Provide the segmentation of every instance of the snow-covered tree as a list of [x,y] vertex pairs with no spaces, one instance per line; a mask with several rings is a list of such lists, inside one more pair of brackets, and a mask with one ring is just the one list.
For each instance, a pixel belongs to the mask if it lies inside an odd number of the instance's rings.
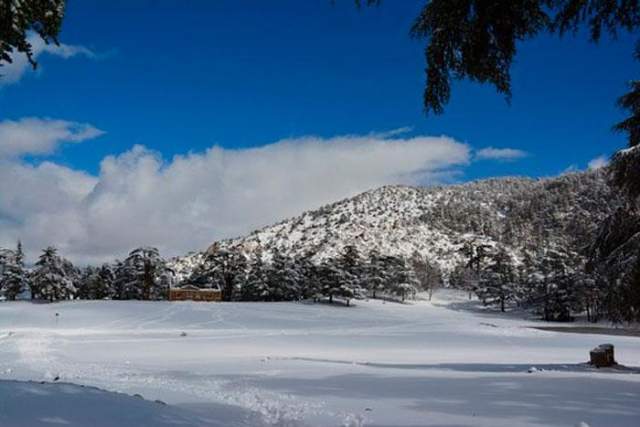
[[161,257],[157,248],[149,247],[142,247],[132,250],[129,255],[117,268],[115,272],[115,279],[118,297],[121,299],[139,299],[137,300],[163,299],[167,297],[172,278],[172,272],[166,265],[165,260]]
[[351,285],[349,278],[345,278],[344,272],[340,267],[336,259],[325,259],[319,267],[318,265],[318,281],[320,286],[320,292],[324,297],[328,297],[330,303],[334,303],[334,298],[340,298],[345,299],[348,305],[350,300],[356,296],[355,292]]
[[386,268],[389,273],[386,288],[388,292],[398,297],[403,301],[408,297],[414,297],[418,289],[419,281],[416,276],[415,272],[404,258],[398,257],[387,257]]
[[[589,249],[590,258],[588,267],[592,276],[596,278],[600,295],[601,306],[607,317],[616,322],[640,320],[640,282],[635,280],[637,267],[640,262],[640,213],[639,202],[635,200],[618,209],[604,220],[595,239]],[[633,151],[640,152],[637,147]]]
[[276,247],[272,252],[272,257],[267,269],[267,278],[270,295],[269,299],[273,301],[287,301],[301,299],[300,277],[295,264],[288,258]]
[[257,250],[253,254],[248,264],[247,275],[246,280],[241,289],[241,299],[245,301],[267,301],[271,298],[268,277],[267,266],[263,259],[263,255],[261,250]]
[[488,256],[488,263],[483,269],[480,276],[480,283],[477,292],[478,296],[482,299],[483,303],[493,305],[499,305],[501,311],[504,312],[508,302],[514,300],[516,296],[516,285],[515,281],[516,277],[512,259],[508,252],[502,247]]
[[531,274],[528,288],[530,289],[528,304],[532,307],[547,321],[567,321],[572,319],[572,311],[581,306],[577,290],[576,274],[577,270],[576,265],[577,254],[571,252],[561,247],[544,248],[539,255],[535,271]]
[[479,274],[465,263],[456,265],[452,272],[449,275],[449,285],[453,288],[464,290],[468,293],[470,299],[477,290],[480,282]]
[[247,261],[245,257],[239,250],[224,248],[217,244],[211,247],[207,252],[203,265],[193,273],[191,280],[194,280],[204,284],[205,288],[214,285],[219,287],[222,291],[222,299],[225,301],[231,301],[240,299],[241,288],[245,284],[247,272]]
[[52,302],[55,301],[72,298],[76,290],[74,284],[72,265],[57,254],[57,249],[51,246],[44,249],[37,262],[30,278],[31,288],[31,294],[33,299],[45,299]]
[[37,65],[36,58],[38,54],[34,50],[30,36],[35,32],[46,44],[53,43],[58,44],[58,37],[65,11],[65,0],[13,0],[1,2],[0,26],[2,30],[2,39],[0,45],[0,67],[13,62],[16,54],[23,54],[34,69]]
[[363,269],[364,271],[364,287],[369,291],[369,295],[373,298],[377,297],[379,293],[383,292],[386,284],[388,280],[387,273],[385,266],[385,258],[376,250],[370,252],[368,260],[365,264]]
[[483,266],[483,263],[487,257],[491,252],[491,246],[480,242],[475,236],[473,239],[465,242],[460,250],[460,252],[467,258],[467,266],[479,274]]
[[337,288],[333,290],[333,295],[339,296],[345,298],[348,306],[350,298],[359,297],[364,293],[362,288],[363,278],[365,274],[360,255],[357,249],[354,245],[348,245],[344,247],[341,255],[336,261],[335,265],[339,272],[336,276],[337,284]]
[[418,252],[413,252],[410,262],[417,280],[419,289],[428,292],[429,301],[431,300],[434,290],[442,286],[443,278],[442,272],[437,265],[432,263],[427,259],[419,254]]
[[104,299],[116,297],[116,293],[114,287],[114,271],[112,266],[106,263],[99,267],[95,267],[89,266],[84,269],[81,274],[80,283],[77,294],[78,298],[83,299]]
[[303,299],[312,298],[316,301],[321,297],[321,292],[318,277],[318,267],[312,260],[313,256],[313,252],[308,251],[303,254],[294,260],[295,267],[298,274],[299,285],[301,292],[301,296]]
[[18,243],[15,251],[6,251],[5,256],[0,255],[0,262],[3,266],[0,266],[0,292],[9,300],[15,300],[17,296],[27,288],[29,283],[28,277],[28,273],[24,265],[24,255],[21,242]]

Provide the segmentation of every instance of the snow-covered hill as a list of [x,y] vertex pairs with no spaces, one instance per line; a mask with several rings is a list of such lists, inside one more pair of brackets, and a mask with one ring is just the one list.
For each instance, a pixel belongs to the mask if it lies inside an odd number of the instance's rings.
[[[597,227],[605,217],[620,205],[620,199],[609,189],[603,170],[563,175],[555,178],[535,180],[524,178],[489,179],[465,184],[435,187],[386,186],[320,208],[253,232],[247,236],[218,242],[222,247],[235,248],[247,253],[260,249],[268,255],[275,247],[290,257],[312,254],[315,261],[335,256],[347,245],[355,245],[363,255],[375,250],[383,254],[409,256],[415,251],[437,263],[445,273],[450,272],[459,264],[466,261],[460,249],[468,242],[493,246],[502,244],[518,259],[525,250],[534,250],[542,245],[561,244],[579,252],[590,242]],[[203,253],[196,253],[173,260],[172,265],[180,277],[184,277],[196,266],[202,262]]]

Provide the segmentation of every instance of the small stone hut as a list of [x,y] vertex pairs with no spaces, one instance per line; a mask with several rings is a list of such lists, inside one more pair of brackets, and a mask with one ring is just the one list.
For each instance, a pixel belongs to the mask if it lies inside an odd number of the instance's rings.
[[213,302],[222,300],[222,293],[220,287],[206,288],[201,288],[191,285],[187,285],[179,287],[172,287],[169,291],[169,301],[184,301],[188,300],[195,301],[204,301]]

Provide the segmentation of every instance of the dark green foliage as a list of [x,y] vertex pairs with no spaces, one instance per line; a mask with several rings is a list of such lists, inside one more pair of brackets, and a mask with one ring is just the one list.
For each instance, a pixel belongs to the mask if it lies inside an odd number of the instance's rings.
[[24,264],[24,255],[21,244],[19,241],[15,251],[6,251],[0,252],[0,295],[4,295],[7,300],[15,300],[18,295],[28,287],[28,274]]
[[622,304],[620,304],[620,317],[627,322],[636,322],[640,321],[640,250],[637,250],[635,256],[635,260],[630,267],[631,267],[627,273],[622,276],[619,284],[622,297]]
[[282,252],[277,249],[273,251],[271,263],[267,269],[267,282],[269,290],[269,300],[274,301],[287,301],[300,299],[301,294],[299,274],[293,261],[282,254]]
[[527,0],[433,0],[428,2],[411,28],[411,36],[418,38],[426,38],[428,42],[425,51],[427,63],[424,97],[425,110],[441,113],[451,97],[451,78],[467,78],[482,83],[491,83],[508,98],[511,96],[511,81],[510,70],[516,51],[516,43],[530,37],[547,28],[552,22],[547,12],[547,8],[553,1]]
[[30,282],[31,282],[31,293],[33,299],[44,299],[50,302],[72,298],[76,290],[74,284],[74,276],[76,272],[71,263],[58,255],[56,247],[49,247],[43,250],[43,251],[35,265]]
[[481,270],[483,264],[486,258],[489,254],[491,248],[489,245],[473,240],[471,241],[467,241],[463,246],[460,251],[464,255],[467,260],[466,267],[471,269],[479,274]]
[[365,287],[373,298],[376,298],[378,293],[383,291],[388,280],[385,262],[386,258],[376,251],[371,251],[368,259],[364,267]]
[[473,294],[477,291],[479,283],[479,274],[464,264],[458,264],[449,275],[449,285],[453,288],[464,290],[469,293],[469,299],[471,299]]
[[[387,255],[382,255],[376,251],[372,251],[367,259],[363,260],[360,269],[362,276],[359,286],[354,288],[356,295],[363,293],[366,289],[372,298],[378,298],[383,297],[397,299],[403,301],[410,296],[414,296],[420,287],[421,283],[417,276],[414,261],[395,256]],[[427,276],[432,272],[422,272]],[[422,277],[426,280],[430,280],[431,277]]]
[[[640,80],[634,80],[629,83],[630,91],[625,95],[619,98],[618,103],[619,107],[626,110],[630,113],[629,117],[613,127],[615,131],[628,134],[628,145],[631,149],[618,152],[613,158],[611,167],[612,177],[612,183],[623,190],[628,196],[632,204],[636,203],[640,193],[640,150],[636,148],[640,143]],[[640,60],[640,41],[635,52],[636,59]]]
[[348,300],[354,297],[352,289],[345,285],[343,273],[335,259],[326,259],[317,267],[318,275],[317,279],[320,286],[319,287],[321,296],[327,297],[330,303],[334,303],[334,297],[341,298]]
[[561,35],[567,32],[577,33],[583,24],[586,24],[590,32],[591,40],[595,42],[599,41],[604,31],[615,37],[620,29],[632,32],[640,26],[640,3],[636,0],[555,0],[547,2],[557,11],[551,30],[558,31]]
[[264,301],[269,299],[270,293],[268,284],[267,267],[263,260],[262,251],[256,251],[252,256],[248,265],[247,277],[245,282],[241,289],[241,300],[246,301]]
[[115,272],[115,278],[116,296],[120,299],[127,299],[150,300],[166,299],[171,280],[171,272],[166,265],[165,261],[160,255],[158,249],[151,247],[142,247],[132,250],[124,262],[118,265]]
[[622,108],[628,110],[631,114],[631,116],[614,126],[614,130],[628,134],[628,143],[629,147],[634,147],[640,144],[640,81],[637,80],[630,82],[630,92],[618,99],[618,105]]
[[505,311],[507,303],[515,299],[517,294],[516,287],[516,277],[513,260],[504,248],[499,248],[487,256],[488,260],[487,264],[482,270],[480,274],[480,281],[477,293],[483,303],[491,305],[499,305],[501,312]]
[[451,79],[469,79],[482,83],[489,83],[509,99],[511,95],[511,67],[517,51],[517,43],[535,36],[541,32],[556,32],[561,35],[567,32],[576,32],[584,23],[589,27],[591,40],[597,43],[603,31],[615,35],[619,29],[634,31],[640,27],[640,2],[632,0],[430,0],[426,5],[410,29],[413,37],[427,39],[425,51],[427,62],[424,104],[426,112],[442,113],[451,95]]
[[37,64],[33,56],[32,47],[27,39],[28,33],[32,31],[36,33],[47,43],[58,43],[57,37],[60,31],[65,8],[65,0],[3,0],[0,4],[0,66],[5,62],[12,63],[11,52],[17,52],[25,54],[32,66],[36,68]]
[[634,207],[619,209],[604,222],[597,237],[589,250],[590,255],[589,270],[592,276],[596,278],[596,290],[600,297],[598,304],[598,315],[602,314],[615,322],[628,321],[640,321],[640,215]]
[[580,263],[580,257],[575,253],[568,250],[563,245],[542,249],[532,259],[533,263],[529,268],[528,276],[523,283],[525,287],[521,293],[525,307],[533,308],[545,321],[567,321],[572,320],[572,313],[582,311],[585,305],[587,276],[583,273],[583,267]]
[[635,209],[630,209],[622,207],[617,209],[614,213],[604,220],[597,235],[588,251],[592,260],[596,263],[591,263],[591,269],[596,269],[599,262],[615,255],[616,251],[624,245],[631,239],[640,232],[640,213]]
[[212,284],[219,286],[222,292],[222,298],[225,302],[238,299],[237,293],[246,279],[246,258],[238,251],[222,248],[218,245],[213,245],[208,251],[203,265],[198,271],[194,272],[195,280],[199,280],[208,283],[205,287],[211,287]]
[[114,281],[115,279],[113,270],[111,265],[107,264],[103,264],[102,266],[98,267],[89,266],[84,269],[81,275],[77,293],[77,298],[82,299],[97,299],[97,300],[115,298]]
[[339,274],[337,278],[338,292],[339,295],[349,299],[361,294],[361,286],[363,282],[364,272],[363,264],[359,253],[357,249],[354,245],[348,245],[343,248],[343,252],[337,261],[337,266],[341,274]]
[[294,265],[296,266],[298,281],[299,279],[299,286],[301,294],[300,297],[304,299],[312,298],[317,301],[320,296],[320,287],[318,281],[319,274],[318,271],[318,266],[312,262],[313,252],[307,252],[294,260]]

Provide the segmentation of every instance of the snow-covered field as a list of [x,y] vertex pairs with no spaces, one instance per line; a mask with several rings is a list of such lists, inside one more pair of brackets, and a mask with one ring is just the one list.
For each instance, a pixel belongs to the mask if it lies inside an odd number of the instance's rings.
[[[590,348],[608,341],[615,345],[618,362],[628,366],[640,366],[640,338],[551,332],[525,327],[536,323],[473,310],[464,299],[447,298],[404,305],[361,300],[353,308],[295,303],[228,303],[79,301],[37,306],[28,302],[0,303],[0,425],[86,425],[94,407],[99,407],[95,425],[126,425],[127,414],[145,415],[130,425],[323,426],[573,426],[583,422],[593,427],[638,426],[640,422],[640,375],[634,371],[597,371],[584,366]],[[146,400],[61,383],[95,386],[110,391],[143,395]],[[7,380],[58,381],[54,384],[22,383]],[[112,423],[105,408],[116,408]],[[170,405],[151,402],[158,399]]]

